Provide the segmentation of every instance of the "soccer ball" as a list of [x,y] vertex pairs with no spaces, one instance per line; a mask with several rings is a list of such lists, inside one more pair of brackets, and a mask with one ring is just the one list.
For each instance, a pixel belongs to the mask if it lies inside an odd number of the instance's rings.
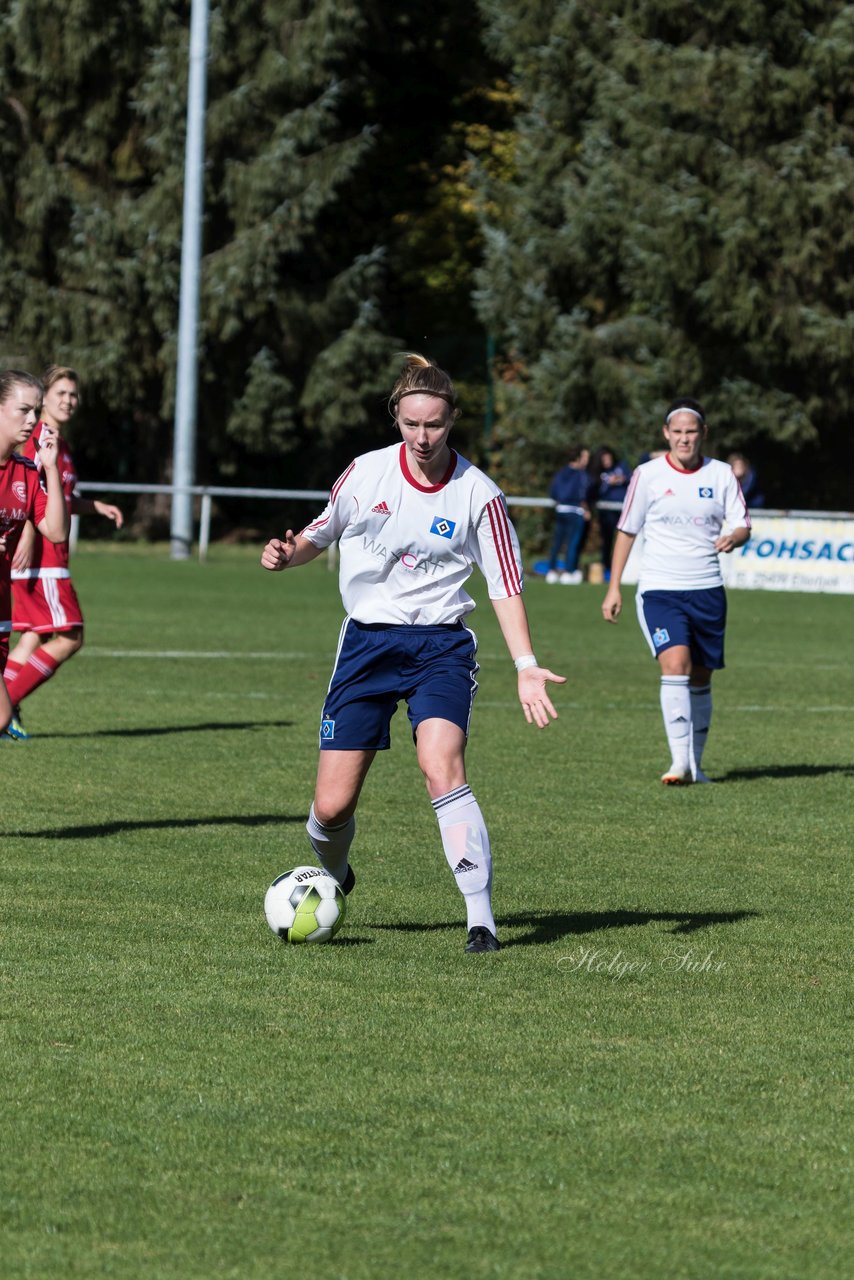
[[264,904],[265,915],[271,930],[283,940],[292,943],[312,943],[327,942],[336,934],[345,918],[346,899],[338,883],[324,870],[315,866],[298,866],[276,878],[267,891]]

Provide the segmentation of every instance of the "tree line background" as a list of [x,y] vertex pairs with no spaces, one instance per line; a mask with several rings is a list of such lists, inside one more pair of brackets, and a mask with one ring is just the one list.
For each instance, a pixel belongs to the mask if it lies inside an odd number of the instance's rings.
[[[465,414],[455,430],[457,446],[513,493],[542,493],[570,443],[610,444],[631,462],[658,441],[663,410],[674,394],[695,394],[707,406],[716,454],[740,446],[758,464],[769,505],[842,509],[852,507],[852,182],[854,6],[827,0],[710,0],[689,6],[672,0],[435,0],[430,6],[385,0],[211,0],[198,419],[199,482],[325,489],[354,454],[392,440],[385,400],[405,349],[423,350],[447,367],[459,385]],[[72,436],[81,475],[88,479],[163,482],[171,472],[190,3],[181,0],[14,0],[0,16],[0,364],[72,363],[83,379],[84,403]],[[136,526],[155,532],[157,512],[141,501]],[[221,517],[246,522],[245,503]]]

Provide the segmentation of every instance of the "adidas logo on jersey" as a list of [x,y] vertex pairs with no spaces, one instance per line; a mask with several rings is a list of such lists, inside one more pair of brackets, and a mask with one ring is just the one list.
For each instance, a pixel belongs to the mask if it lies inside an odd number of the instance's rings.
[[376,513],[382,515],[390,515],[391,513],[390,509],[385,501],[381,501],[371,509],[372,513]]
[[474,870],[478,868],[478,864],[474,863],[463,857],[454,869],[454,875],[460,875],[466,872]]

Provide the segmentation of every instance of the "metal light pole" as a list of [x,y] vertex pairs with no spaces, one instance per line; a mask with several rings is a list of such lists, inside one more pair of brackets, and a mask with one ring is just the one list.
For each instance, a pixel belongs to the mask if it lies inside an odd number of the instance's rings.
[[[186,488],[195,483],[199,287],[203,207],[204,133],[206,102],[206,73],[209,0],[192,0],[190,36],[181,275],[173,455],[173,485]],[[189,558],[193,540],[193,495],[186,492],[173,494],[171,520],[171,557],[176,560]]]

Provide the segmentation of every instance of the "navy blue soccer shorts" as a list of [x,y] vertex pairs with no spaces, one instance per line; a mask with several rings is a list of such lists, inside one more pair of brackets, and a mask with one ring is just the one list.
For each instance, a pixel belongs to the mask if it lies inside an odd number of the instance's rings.
[[321,717],[320,750],[385,750],[391,746],[390,723],[400,701],[406,701],[414,738],[418,725],[425,719],[440,718],[457,724],[467,737],[473,702],[477,687],[476,636],[462,622],[436,626],[364,624],[347,618],[341,630],[335,664]]
[[725,589],[720,587],[695,590],[650,590],[637,592],[636,603],[640,626],[655,657],[673,646],[680,645],[688,647],[694,664],[713,670],[724,669],[724,641],[727,607]]

